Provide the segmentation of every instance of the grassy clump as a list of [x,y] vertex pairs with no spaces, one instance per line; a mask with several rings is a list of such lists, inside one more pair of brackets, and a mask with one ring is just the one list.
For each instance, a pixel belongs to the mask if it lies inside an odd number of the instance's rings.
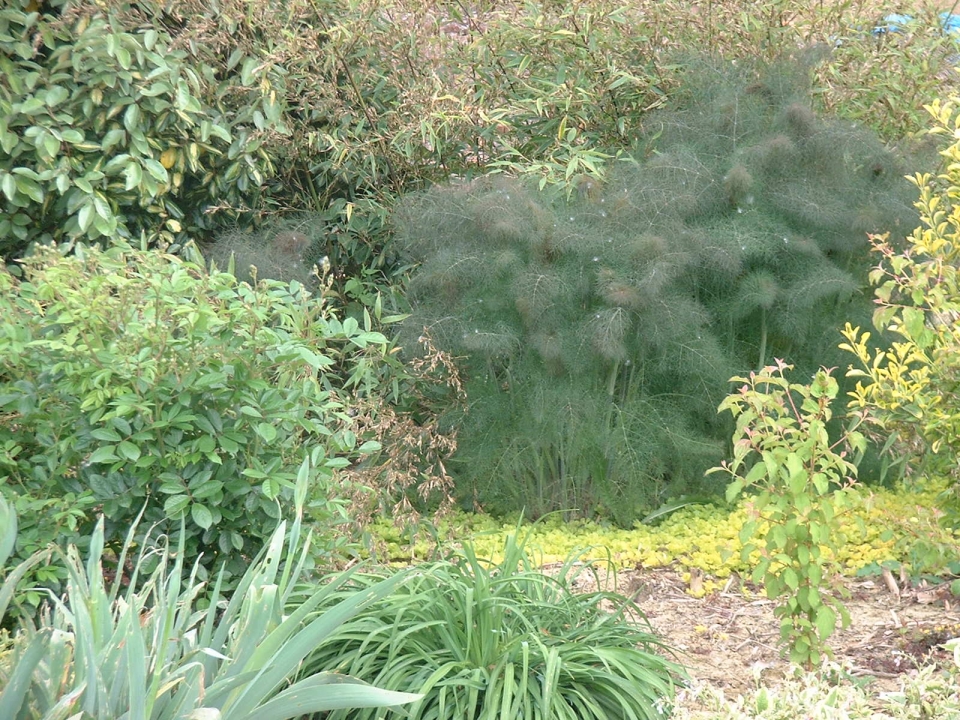
[[[420,564],[413,581],[397,588],[390,597],[358,614],[313,653],[306,668],[342,671],[382,687],[423,693],[424,699],[406,708],[413,720],[511,718],[601,720],[612,717],[649,720],[668,717],[679,666],[665,659],[662,644],[645,623],[638,606],[612,592],[574,592],[574,588],[592,571],[570,555],[554,577],[542,574],[512,533],[501,547],[496,564],[479,558],[469,543],[453,560]],[[330,719],[382,717],[375,711],[331,714]],[[380,575],[354,576],[362,589],[381,582]],[[346,588],[347,596],[357,593],[355,586]],[[329,601],[338,602],[339,593],[333,593]]]
[[[46,550],[0,574],[0,620],[27,565],[41,563],[56,555],[69,572],[64,595],[51,594],[43,612],[34,620],[19,617],[11,633],[0,633],[0,718],[23,720],[82,717],[100,720],[128,717],[156,720],[215,717],[221,720],[286,719],[343,707],[390,707],[420,699],[413,693],[383,691],[342,675],[318,672],[293,680],[310,648],[328,636],[350,615],[387,594],[407,578],[402,572],[361,592],[339,595],[340,602],[326,604],[328,612],[318,617],[310,611],[348,580],[348,575],[309,592],[295,610],[284,606],[295,585],[306,578],[310,538],[301,536],[301,505],[291,525],[282,522],[253,558],[232,596],[225,595],[222,573],[210,591],[198,577],[199,565],[191,565],[183,541],[158,545],[150,538],[135,544],[136,528],[131,528],[117,558],[104,549],[106,537],[102,520],[91,533],[86,561],[74,545]],[[17,535],[16,516],[0,495],[0,568],[5,567]],[[118,559],[120,569],[128,560],[131,576],[109,572],[109,559]]]
[[407,288],[414,312],[407,324],[407,347],[427,328],[439,348],[463,359],[467,407],[449,412],[447,421],[460,427],[459,450],[452,463],[463,492],[494,512],[524,509],[533,515],[575,507],[581,515],[601,514],[627,526],[667,496],[702,484],[703,471],[721,459],[730,429],[715,413],[733,375],[781,356],[804,372],[841,363],[835,330],[845,319],[869,317],[870,301],[859,292],[869,267],[867,232],[914,226],[916,218],[903,164],[873,134],[849,123],[819,118],[810,108],[804,72],[785,65],[714,65],[695,60],[674,109],[652,115],[633,152],[635,162],[621,164],[605,183],[583,176],[570,198],[502,178],[455,184],[408,200],[399,216],[399,241],[416,269]]

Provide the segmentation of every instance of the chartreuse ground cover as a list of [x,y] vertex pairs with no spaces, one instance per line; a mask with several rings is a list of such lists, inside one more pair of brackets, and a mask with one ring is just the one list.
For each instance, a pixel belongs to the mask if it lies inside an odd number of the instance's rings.
[[[564,521],[559,515],[550,515],[534,523],[522,523],[527,550],[540,565],[563,563],[573,551],[589,549],[588,556],[620,568],[676,568],[687,579],[692,568],[705,572],[702,595],[721,589],[733,573],[749,578],[760,556],[757,551],[745,560],[741,557],[740,531],[748,519],[751,499],[743,498],[729,506],[719,502],[686,505],[650,524],[638,523],[630,530],[595,520]],[[912,574],[934,573],[945,570],[960,573],[955,550],[960,542],[958,531],[938,526],[934,502],[946,483],[932,480],[925,487],[862,489],[857,502],[838,518],[842,541],[834,557],[848,576],[879,573],[884,566],[896,568],[903,564]],[[458,513],[438,521],[435,533],[405,533],[384,519],[372,528],[373,546],[382,558],[397,562],[425,559],[437,551],[438,540],[441,547],[470,538],[478,555],[499,561],[506,536],[517,531],[517,517],[497,519],[485,514]]]

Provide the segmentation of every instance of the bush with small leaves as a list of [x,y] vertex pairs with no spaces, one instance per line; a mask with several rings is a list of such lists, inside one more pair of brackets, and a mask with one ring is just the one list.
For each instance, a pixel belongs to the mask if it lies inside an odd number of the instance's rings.
[[875,348],[870,334],[848,323],[843,333],[847,341],[840,346],[855,356],[858,363],[848,374],[858,379],[850,410],[864,415],[871,433],[883,441],[913,480],[932,472],[950,478],[950,486],[940,497],[940,508],[946,512],[942,522],[955,528],[960,527],[960,463],[960,403],[957,399],[960,385],[960,234],[960,204],[956,201],[960,180],[960,141],[956,140],[960,121],[960,99],[943,103],[938,100],[927,108],[934,120],[933,135],[952,139],[941,153],[945,161],[939,174],[917,174],[911,179],[921,192],[917,203],[921,222],[901,249],[888,235],[873,235],[870,240],[881,261],[869,276],[876,287],[876,309],[872,320],[878,330],[891,333],[896,339],[888,350]]
[[[388,362],[386,337],[371,330],[370,318],[340,320],[321,299],[311,297],[299,284],[264,281],[255,287],[164,253],[139,251],[119,245],[104,251],[77,246],[71,255],[45,246],[24,262],[24,280],[0,270],[0,490],[11,498],[22,520],[16,555],[23,559],[49,542],[78,541],[92,529],[94,511],[105,515],[107,543],[117,541],[144,507],[144,528],[156,523],[176,535],[181,515],[186,517],[186,551],[206,567],[225,559],[228,573],[237,573],[246,565],[250,546],[270,535],[283,515],[298,475],[310,472],[307,514],[324,532],[319,551],[331,551],[340,543],[333,526],[351,518],[347,494],[354,491],[334,473],[380,447],[359,437],[345,405],[352,398],[375,394],[388,375],[380,370]],[[53,582],[63,573],[54,566],[35,569],[34,578]]]
[[[842,603],[827,592],[831,573],[840,569],[834,558],[843,541],[840,530],[840,515],[855,499],[852,488],[858,470],[843,448],[845,444],[862,453],[866,440],[853,428],[837,440],[830,440],[827,427],[832,417],[831,405],[840,388],[828,370],[819,371],[808,386],[790,382],[784,375],[789,366],[780,361],[748,376],[731,379],[743,385],[720,405],[720,411],[730,411],[736,419],[732,460],[710,471],[728,474],[732,479],[726,493],[729,503],[746,490],[758,491],[751,501],[751,517],[740,530],[743,560],[759,548],[762,557],[753,573],[754,582],[763,582],[767,596],[778,601],[775,613],[781,620],[781,639],[788,648],[790,660],[814,668],[830,652],[826,642],[835,630],[838,612],[845,626],[850,620]],[[766,527],[762,543],[756,537],[761,523]]]

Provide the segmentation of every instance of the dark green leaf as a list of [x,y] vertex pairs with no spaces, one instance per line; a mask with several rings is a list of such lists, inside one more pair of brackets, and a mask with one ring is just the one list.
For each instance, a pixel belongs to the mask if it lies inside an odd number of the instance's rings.
[[115,453],[115,446],[111,446],[102,447],[93,452],[87,461],[92,464],[113,463],[118,461],[119,459]]
[[128,441],[122,441],[118,447],[119,453],[128,460],[136,462],[140,458],[141,452],[139,448],[134,444]]
[[194,503],[190,505],[191,516],[194,523],[205,530],[211,527],[213,523],[213,516],[209,509],[203,505],[198,503]]
[[174,517],[180,515],[187,507],[190,503],[190,498],[185,495],[173,495],[168,497],[164,503],[164,512],[169,517]]

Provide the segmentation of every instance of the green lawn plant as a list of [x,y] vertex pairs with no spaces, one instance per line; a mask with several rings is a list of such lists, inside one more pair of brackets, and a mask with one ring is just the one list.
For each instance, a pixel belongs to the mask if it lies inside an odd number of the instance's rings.
[[[387,598],[350,619],[309,657],[306,668],[337,669],[384,688],[420,692],[424,698],[405,708],[413,720],[493,720],[504,718],[595,720],[614,718],[651,720],[669,717],[679,666],[667,659],[670,651],[652,632],[639,608],[623,596],[602,590],[607,574],[573,554],[554,572],[545,573],[534,564],[516,535],[510,535],[501,549],[501,560],[495,563],[478,558],[469,542],[450,559],[418,564],[419,574]],[[330,719],[383,717],[378,710],[332,713]],[[383,577],[376,573],[351,578],[360,588],[377,587]],[[357,591],[355,586],[346,585],[330,602]]]
[[[726,495],[729,503],[746,491],[755,492],[750,501],[751,515],[740,531],[744,557],[759,548],[761,557],[753,573],[754,582],[762,582],[767,596],[777,602],[775,613],[781,622],[781,639],[789,651],[789,659],[811,670],[830,654],[827,641],[834,631],[839,616],[844,626],[850,621],[842,602],[831,594],[832,576],[839,568],[835,558],[825,555],[825,549],[836,553],[843,540],[839,531],[839,516],[857,499],[852,487],[858,471],[846,448],[862,453],[867,441],[854,428],[832,441],[827,428],[832,418],[831,406],[840,388],[828,370],[819,371],[808,386],[790,382],[784,374],[791,367],[778,360],[776,365],[731,381],[743,384],[720,405],[720,411],[730,411],[736,419],[732,459],[712,471],[731,476]],[[763,538],[757,530],[764,524]]]
[[911,178],[920,191],[919,208],[922,223],[901,247],[885,235],[873,235],[871,240],[879,262],[871,274],[878,306],[872,318],[877,329],[895,337],[889,350],[877,349],[871,341],[871,334],[847,323],[843,334],[847,341],[840,346],[857,358],[849,373],[858,381],[850,403],[851,412],[864,414],[867,426],[904,465],[910,478],[921,478],[926,474],[944,475],[950,483],[938,502],[945,524],[960,528],[960,483],[958,479],[960,448],[960,406],[958,388],[960,377],[960,290],[958,272],[960,261],[960,205],[956,200],[960,179],[960,143],[955,139],[960,120],[957,101],[935,102],[927,108],[934,119],[933,135],[946,137],[950,143],[942,151],[943,163],[938,174],[917,174]]
[[[198,565],[189,566],[182,532],[178,544],[164,538],[135,544],[132,527],[117,559],[121,568],[130,559],[132,578],[116,574],[111,583],[105,578],[103,521],[92,531],[86,561],[75,545],[53,550],[68,571],[65,595],[45,598],[49,604],[35,621],[23,620],[0,646],[0,716],[8,720],[52,720],[68,718],[166,720],[281,720],[341,708],[390,707],[420,699],[418,695],[374,688],[354,678],[330,672],[311,673],[294,680],[306,655],[354,614],[387,595],[411,576],[401,573],[347,595],[339,591],[350,578],[349,572],[310,590],[295,608],[288,607],[292,591],[307,579],[310,533],[303,534],[299,514],[289,527],[282,522],[250,564],[232,595],[225,595],[222,574],[209,592],[198,576]],[[7,565],[16,532],[15,518],[0,538],[0,565]],[[14,589],[18,568],[3,578],[0,599]],[[13,518],[9,504],[0,495],[0,517]],[[301,503],[306,497],[306,485],[301,483],[298,492]],[[328,602],[338,592],[339,602]]]
[[[50,542],[79,542],[92,531],[96,514],[104,515],[107,544],[117,544],[142,510],[145,526],[160,523],[162,531],[177,535],[182,515],[190,563],[201,556],[204,569],[226,559],[229,573],[239,577],[248,562],[250,550],[266,540],[289,508],[295,482],[306,473],[311,491],[306,512],[324,533],[315,550],[336,553],[344,540],[336,526],[351,519],[350,500],[360,501],[365,491],[334,474],[381,447],[360,437],[346,406],[349,397],[372,398],[389,379],[386,337],[372,330],[372,317],[340,319],[322,297],[313,297],[297,282],[262,281],[255,287],[175,256],[117,245],[105,251],[76,245],[71,253],[60,247],[42,247],[24,263],[22,280],[0,269],[0,489],[16,507],[22,525],[15,556],[23,560]],[[53,584],[64,575],[56,564],[32,569],[33,580]]]

